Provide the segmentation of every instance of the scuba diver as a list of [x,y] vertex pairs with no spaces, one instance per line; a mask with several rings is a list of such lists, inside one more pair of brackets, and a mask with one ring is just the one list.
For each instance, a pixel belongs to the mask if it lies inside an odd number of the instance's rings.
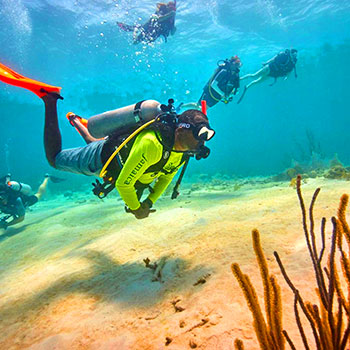
[[129,25],[119,22],[117,24],[121,30],[128,32],[133,32],[133,44],[137,44],[141,42],[146,43],[151,43],[155,41],[158,37],[163,36],[166,43],[167,41],[167,37],[171,34],[173,36],[176,30],[175,23],[176,5],[176,1],[171,1],[167,3],[157,3],[156,13],[152,15],[148,21],[142,25]]
[[218,66],[209,80],[203,89],[203,92],[198,102],[196,103],[189,103],[185,104],[181,103],[177,108],[177,110],[190,107],[195,108],[199,108],[200,104],[200,101],[205,100],[207,103],[208,107],[212,107],[219,102],[227,104],[232,101],[233,97],[237,94],[239,88],[240,82],[239,75],[241,64],[240,58],[236,55],[229,59],[223,60],[218,61]]
[[[188,110],[178,116],[174,111],[173,100],[169,100],[167,106],[153,100],[145,100],[132,105],[103,113],[92,117],[86,120],[70,112],[68,116],[73,125],[78,121],[82,127],[80,131],[87,143],[84,147],[62,150],[62,144],[57,115],[57,100],[62,98],[59,93],[61,88],[48,85],[22,76],[5,66],[0,64],[0,81],[28,89],[36,94],[44,101],[45,108],[44,144],[47,159],[50,165],[59,170],[93,176],[101,176],[104,181],[102,185],[97,179],[93,191],[99,198],[103,198],[116,187],[126,206],[126,211],[133,214],[137,219],[147,218],[154,210],[152,206],[169,185],[179,168],[184,165],[182,172],[179,178],[181,180],[190,158],[194,155],[197,160],[208,157],[210,151],[204,144],[214,136],[215,131],[210,128],[206,114],[197,110]],[[141,197],[145,188],[149,188],[150,193],[146,199],[141,202]],[[172,198],[176,198],[179,180],[173,192]],[[149,186],[155,181],[154,187]]]
[[49,178],[53,182],[59,182],[63,180],[46,174],[36,194],[33,194],[32,188],[29,185],[11,180],[11,175],[8,174],[0,179],[0,213],[4,215],[0,219],[0,229],[7,229],[8,226],[14,225],[23,221],[25,217],[26,208],[30,207],[42,199],[43,196],[46,192]]
[[237,103],[241,102],[246,92],[251,86],[264,81],[270,77],[274,78],[274,82],[270,86],[274,85],[277,81],[277,77],[284,77],[284,80],[286,80],[291,71],[294,70],[295,78],[297,78],[296,68],[297,58],[297,49],[287,49],[281,52],[266,62],[263,63],[263,68],[253,74],[248,74],[240,78],[240,80],[244,80],[248,78],[254,78],[255,80],[251,81],[249,84],[245,85],[242,94]]

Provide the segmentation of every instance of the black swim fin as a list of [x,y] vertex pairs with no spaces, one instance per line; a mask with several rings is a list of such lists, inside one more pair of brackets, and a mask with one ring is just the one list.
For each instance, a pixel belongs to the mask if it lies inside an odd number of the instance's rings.
[[53,183],[59,183],[65,181],[67,180],[64,178],[62,178],[54,176],[47,174],[45,174],[45,178],[49,178]]

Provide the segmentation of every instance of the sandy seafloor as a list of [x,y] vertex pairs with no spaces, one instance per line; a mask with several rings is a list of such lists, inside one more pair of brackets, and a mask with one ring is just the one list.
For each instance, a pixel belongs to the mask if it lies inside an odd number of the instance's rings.
[[[234,338],[239,337],[244,341],[246,349],[258,349],[250,312],[238,284],[230,270],[231,262],[238,262],[244,272],[251,277],[262,297],[262,286],[251,242],[251,229],[260,229],[262,243],[272,272],[276,274],[282,290],[284,306],[283,324],[298,348],[303,348],[294,322],[293,296],[283,279],[273,256],[273,250],[278,251],[291,278],[307,300],[316,301],[313,292],[315,285],[301,224],[301,216],[296,191],[286,183],[258,183],[250,182],[238,189],[233,183],[225,188],[218,186],[207,187],[197,186],[197,191],[189,191],[189,185],[183,187],[181,196],[176,202],[164,197],[156,204],[157,212],[147,219],[138,221],[123,212],[122,201],[112,194],[102,202],[85,193],[77,193],[68,199],[62,195],[40,202],[28,213],[24,222],[0,235],[0,349],[54,350],[71,349],[115,350],[204,349],[232,350]],[[315,209],[318,234],[322,216],[329,219],[336,214],[341,194],[350,192],[349,182],[318,178],[308,180],[303,186],[304,199],[308,204],[316,187],[322,187]],[[153,271],[145,267],[143,259],[148,258],[153,262],[166,258],[161,281],[152,282]],[[328,219],[327,228],[328,244],[332,228]],[[207,282],[196,284],[201,278]]]

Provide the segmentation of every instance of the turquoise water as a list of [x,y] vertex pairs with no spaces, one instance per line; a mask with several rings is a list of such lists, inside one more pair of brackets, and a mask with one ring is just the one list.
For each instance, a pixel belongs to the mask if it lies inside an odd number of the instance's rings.
[[[176,103],[194,101],[198,99],[205,84],[216,67],[216,61],[238,54],[243,62],[242,74],[258,70],[263,62],[285,48],[295,47],[299,50],[298,79],[291,75],[287,81],[281,80],[271,88],[268,81],[249,90],[240,106],[235,101],[227,105],[221,103],[209,110],[208,116],[218,135],[208,145],[213,150],[209,158],[198,162],[192,160],[189,174],[204,173],[222,173],[232,176],[262,176],[276,174],[290,166],[292,159],[306,162],[310,156],[310,134],[324,159],[332,158],[335,152],[344,164],[350,164],[350,152],[348,144],[350,114],[348,110],[350,74],[350,1],[296,0],[292,2],[281,0],[199,1],[179,1],[176,19],[177,32],[165,43],[161,38],[151,45],[132,45],[130,33],[121,32],[116,25],[117,21],[129,23],[146,21],[155,9],[155,1],[78,0],[0,0],[0,61],[18,72],[53,85],[61,86],[65,100],[59,102],[60,123],[64,148],[84,145],[83,141],[66,120],[65,115],[70,110],[87,117],[103,111],[134,103],[143,99],[154,99],[164,102],[173,97]],[[38,183],[44,172],[52,172],[46,161],[42,144],[43,116],[44,110],[42,102],[30,92],[0,83],[0,174],[11,172],[16,179],[33,184]],[[67,175],[78,186],[80,182],[92,181],[81,176]]]

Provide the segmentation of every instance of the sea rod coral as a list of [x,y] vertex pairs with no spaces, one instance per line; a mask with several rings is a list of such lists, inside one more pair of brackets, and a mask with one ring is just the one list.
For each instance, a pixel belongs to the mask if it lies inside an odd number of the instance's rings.
[[[345,193],[341,198],[337,218],[333,216],[331,220],[333,228],[330,247],[326,250],[326,219],[322,218],[320,231],[321,239],[321,246],[319,250],[316,243],[315,224],[313,210],[320,188],[315,191],[307,212],[301,190],[301,177],[297,176],[297,193],[302,214],[302,223],[307,247],[314,272],[318,305],[304,300],[299,291],[290,279],[282,262],[276,251],[274,255],[284,278],[294,295],[294,310],[296,322],[305,350],[314,349],[315,345],[317,350],[345,350],[349,342],[350,324],[350,228],[346,220],[346,209],[350,198]],[[255,229],[252,233],[254,250],[256,255],[264,287],[264,298],[266,321],[260,306],[255,289],[248,276],[243,274],[238,264],[232,264],[231,268],[243,292],[253,316],[253,325],[261,350],[284,350],[287,342],[292,350],[297,349],[287,331],[282,329],[282,308],[280,289],[275,276],[269,274],[267,262],[260,243],[259,231]],[[244,343],[239,339],[235,339],[235,350],[244,350]],[[311,328],[313,339],[308,339],[306,329],[307,325]],[[300,308],[306,318],[308,324],[304,324],[300,316]],[[322,262],[326,251],[328,252],[327,262]],[[341,272],[337,270],[341,267]]]

